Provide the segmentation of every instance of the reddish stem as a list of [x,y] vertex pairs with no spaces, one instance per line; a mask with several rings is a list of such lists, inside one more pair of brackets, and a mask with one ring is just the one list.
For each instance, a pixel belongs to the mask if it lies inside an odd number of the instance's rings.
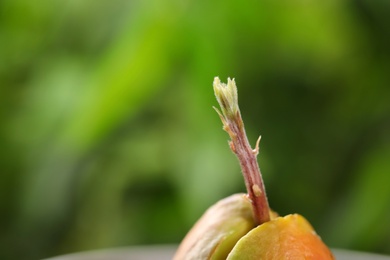
[[270,220],[270,210],[261,174],[256,157],[258,153],[260,137],[258,140],[254,150],[251,148],[246,135],[244,125],[238,105],[237,90],[234,80],[228,79],[228,84],[221,83],[219,78],[214,78],[214,91],[221,108],[222,113],[216,109],[224,125],[223,129],[228,133],[231,139],[229,143],[231,149],[236,155],[239,160],[249,197],[252,203],[255,222],[256,221],[259,225]]
[[239,161],[244,179],[248,195],[252,203],[255,220],[259,225],[270,220],[270,210],[260,169],[257,161],[258,145],[254,150],[251,148],[247,138],[240,112],[238,110],[236,120],[232,121],[228,120],[228,127],[225,127],[231,138],[230,145],[231,149],[236,155]]

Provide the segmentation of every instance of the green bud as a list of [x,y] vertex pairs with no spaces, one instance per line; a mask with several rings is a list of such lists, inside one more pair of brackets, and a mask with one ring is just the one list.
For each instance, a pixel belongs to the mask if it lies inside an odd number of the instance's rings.
[[236,116],[239,109],[238,105],[237,88],[234,79],[232,79],[228,78],[228,83],[226,84],[221,82],[219,78],[215,76],[214,80],[213,85],[215,95],[218,102],[221,108],[223,117],[226,119],[232,119]]

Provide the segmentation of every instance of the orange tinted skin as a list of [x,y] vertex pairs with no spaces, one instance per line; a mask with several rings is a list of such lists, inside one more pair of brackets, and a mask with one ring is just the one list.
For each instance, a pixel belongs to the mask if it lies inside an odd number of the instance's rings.
[[257,227],[252,230],[239,240],[227,258],[229,260],[240,259],[244,260],[255,259],[279,260],[280,259],[302,259],[329,260],[334,258],[331,252],[316,233],[312,227],[305,218],[297,214],[294,214],[283,217],[278,217]]

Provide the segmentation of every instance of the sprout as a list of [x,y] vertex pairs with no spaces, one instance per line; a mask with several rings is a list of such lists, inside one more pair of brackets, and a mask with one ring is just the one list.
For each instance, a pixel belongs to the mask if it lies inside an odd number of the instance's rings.
[[217,100],[221,108],[222,112],[223,115],[225,119],[231,119],[236,116],[239,109],[238,105],[237,88],[234,79],[232,79],[228,78],[228,83],[226,84],[221,82],[219,78],[215,77],[213,82],[214,92]]

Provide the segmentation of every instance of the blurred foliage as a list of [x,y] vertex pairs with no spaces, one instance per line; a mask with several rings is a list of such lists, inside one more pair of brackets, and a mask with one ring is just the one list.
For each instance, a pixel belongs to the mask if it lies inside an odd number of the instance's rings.
[[2,0],[0,4],[0,185],[1,259],[35,259],[82,250],[153,243],[178,243],[192,224],[209,205],[230,193],[245,191],[237,161],[229,150],[220,120],[210,106],[216,105],[211,85],[214,76],[236,78],[242,112],[252,144],[260,133],[263,137],[259,157],[271,206],[281,214],[298,212],[307,217],[329,246],[390,254],[390,223],[386,220],[390,212],[390,72],[390,2],[377,0],[327,1],[266,1],[218,1],[158,0],[142,1],[106,0],[96,1]]

